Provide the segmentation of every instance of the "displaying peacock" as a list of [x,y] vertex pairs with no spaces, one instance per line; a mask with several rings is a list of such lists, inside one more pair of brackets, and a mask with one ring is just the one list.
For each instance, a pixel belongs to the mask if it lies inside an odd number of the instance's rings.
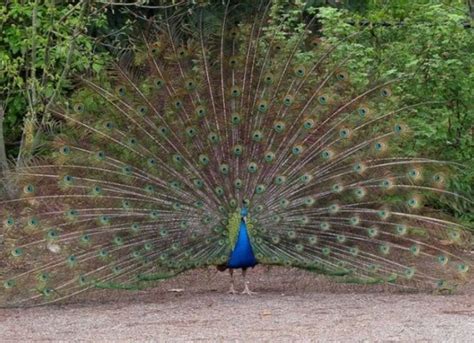
[[[470,263],[460,257],[460,249],[470,238],[469,230],[448,216],[441,217],[423,205],[423,199],[433,193],[461,197],[443,188],[456,163],[399,155],[399,147],[413,134],[403,120],[421,108],[434,105],[428,100],[404,103],[399,93],[408,75],[391,79],[379,79],[368,72],[364,83],[349,77],[358,68],[347,64],[354,52],[339,49],[351,36],[328,40],[309,31],[310,26],[289,30],[284,17],[278,21],[271,13],[272,2],[262,1],[258,13],[239,22],[228,19],[233,7],[227,4],[219,25],[207,25],[199,8],[190,14],[185,31],[171,20],[157,21],[137,38],[140,42],[125,52],[101,75],[78,75],[75,91],[52,108],[50,115],[63,125],[59,133],[50,139],[40,156],[6,176],[18,186],[18,196],[0,201],[3,232],[1,291],[3,305],[35,305],[59,301],[93,288],[140,288],[152,281],[168,278],[190,269],[214,265],[220,270],[252,267],[258,264],[296,267],[335,277],[342,282],[385,283],[400,287],[448,289],[466,280]],[[244,292],[251,294],[246,281]]]

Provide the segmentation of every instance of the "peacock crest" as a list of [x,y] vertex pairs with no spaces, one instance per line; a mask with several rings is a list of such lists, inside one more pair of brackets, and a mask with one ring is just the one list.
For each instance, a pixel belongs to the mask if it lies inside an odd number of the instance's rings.
[[217,28],[206,27],[199,10],[191,15],[195,26],[182,34],[170,21],[154,22],[147,33],[140,33],[139,44],[119,56],[104,74],[97,76],[81,75],[77,89],[50,111],[64,127],[50,142],[41,160],[13,171],[19,190],[18,198],[1,201],[7,270],[1,281],[6,304],[25,305],[55,302],[95,287],[133,288],[195,268],[225,264],[238,239],[243,202],[248,210],[246,225],[255,258],[261,264],[293,266],[333,276],[347,282],[384,283],[406,287],[449,287],[465,280],[470,265],[457,254],[470,233],[450,217],[437,217],[422,205],[429,194],[448,194],[444,187],[454,164],[420,157],[399,156],[397,148],[413,135],[403,120],[431,102],[404,103],[400,94],[404,77],[377,79],[367,71],[365,80],[351,79],[358,66],[349,64],[359,52],[339,50],[341,41],[326,40],[305,27],[290,31],[283,20],[277,24],[269,11],[273,2],[262,2],[261,9],[254,17],[236,23],[228,19],[229,4]]

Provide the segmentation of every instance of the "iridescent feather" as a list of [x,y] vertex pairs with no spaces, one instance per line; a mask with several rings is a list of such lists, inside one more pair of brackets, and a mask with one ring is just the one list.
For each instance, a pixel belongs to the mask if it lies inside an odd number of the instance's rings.
[[336,277],[344,282],[385,283],[399,287],[446,288],[464,281],[471,264],[459,257],[459,250],[470,237],[468,230],[450,217],[434,215],[422,202],[430,193],[461,197],[444,189],[445,181],[457,164],[425,158],[398,156],[396,147],[412,135],[403,120],[417,108],[432,105],[428,100],[404,105],[397,94],[404,79],[351,81],[347,57],[339,57],[340,42],[329,42],[320,36],[313,45],[315,35],[307,29],[289,31],[283,21],[269,25],[270,2],[263,2],[256,16],[238,24],[228,20],[229,5],[218,29],[204,28],[200,11],[191,14],[196,27],[184,36],[170,23],[156,23],[153,33],[143,34],[137,48],[119,57],[101,77],[80,77],[80,85],[71,97],[58,104],[50,113],[65,126],[49,145],[49,153],[36,163],[15,170],[11,176],[19,186],[18,198],[0,201],[4,233],[2,299],[5,305],[29,305],[56,302],[93,288],[140,288],[190,269],[228,263],[238,237],[242,201],[248,204],[247,230],[255,258],[259,264],[293,266]]

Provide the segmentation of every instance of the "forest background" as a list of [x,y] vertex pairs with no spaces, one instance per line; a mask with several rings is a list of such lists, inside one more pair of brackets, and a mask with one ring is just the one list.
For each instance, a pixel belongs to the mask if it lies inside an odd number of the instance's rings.
[[[379,77],[393,77],[402,73],[412,73],[413,77],[404,87],[402,96],[407,98],[426,99],[440,102],[428,111],[420,111],[408,119],[408,125],[415,130],[415,138],[399,148],[404,156],[421,155],[438,159],[460,162],[464,165],[455,176],[449,179],[448,189],[472,199],[474,186],[474,0],[294,0],[290,1],[274,1],[271,15],[286,16],[288,25],[308,28],[327,40],[359,31],[358,38],[345,41],[341,51],[360,51],[349,61],[355,70],[363,70],[365,66],[376,65]],[[205,22],[217,22],[223,11],[222,0],[128,1],[104,1],[6,0],[0,7],[0,173],[41,155],[44,140],[60,130],[61,122],[51,116],[49,110],[59,98],[66,98],[74,90],[77,73],[103,73],[118,52],[134,46],[137,30],[146,30],[147,20],[160,20],[165,16],[184,17],[198,7],[205,8]],[[455,200],[442,197],[428,199],[428,205],[437,211],[453,214],[468,225],[474,223],[474,212],[469,203],[461,198]],[[230,1],[239,7],[239,16],[251,15],[257,10],[258,0]],[[355,82],[366,75],[354,73],[350,76]],[[7,187],[0,188],[0,196],[8,196]],[[315,14],[318,19],[309,22]]]

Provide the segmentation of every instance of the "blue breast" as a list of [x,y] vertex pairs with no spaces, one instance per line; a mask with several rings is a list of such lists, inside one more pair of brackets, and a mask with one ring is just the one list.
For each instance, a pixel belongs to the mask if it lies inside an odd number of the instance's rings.
[[234,249],[231,253],[226,267],[233,268],[244,268],[256,266],[257,262],[252,249],[247,229],[246,223],[242,220],[240,224],[239,232],[237,240]]

